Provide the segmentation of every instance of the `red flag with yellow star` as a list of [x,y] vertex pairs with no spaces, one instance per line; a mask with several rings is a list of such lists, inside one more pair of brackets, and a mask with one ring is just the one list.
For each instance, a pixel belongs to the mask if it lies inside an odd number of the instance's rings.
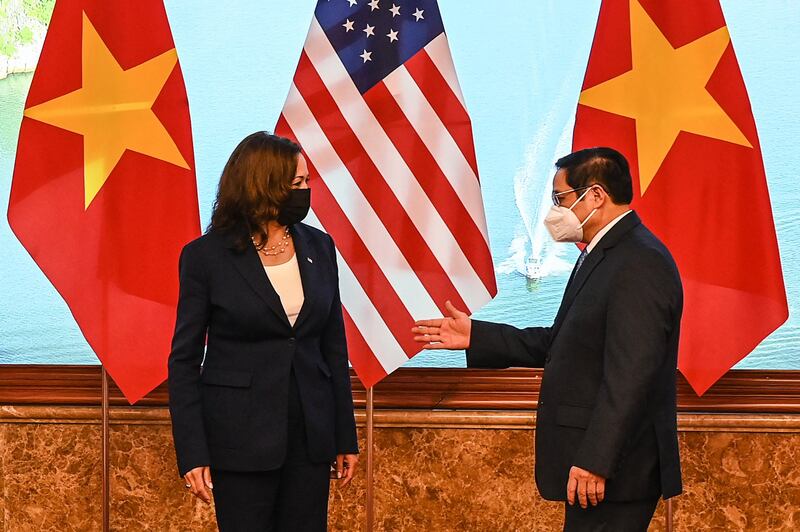
[[190,120],[184,83],[162,0],[111,2],[104,0],[58,0],[28,96],[21,126],[8,212],[11,228],[68,305],[86,339],[130,402],[136,401],[164,381],[177,300],[177,262],[181,247],[200,233]]
[[634,183],[634,206],[650,229],[664,241],[676,259],[684,285],[685,301],[678,367],[697,393],[701,394],[788,318],[788,309],[769,196],[756,127],[741,73],[718,0],[603,0],[577,113],[573,144],[575,149],[603,145],[617,148],[629,159]]

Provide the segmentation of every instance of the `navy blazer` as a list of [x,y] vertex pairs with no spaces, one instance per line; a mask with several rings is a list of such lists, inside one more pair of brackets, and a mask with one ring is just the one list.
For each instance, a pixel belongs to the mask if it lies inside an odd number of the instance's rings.
[[467,361],[471,367],[544,367],[536,419],[536,483],[544,499],[565,500],[569,470],[573,465],[606,477],[606,500],[629,501],[678,495],[682,490],[676,421],[676,367],[683,298],[680,276],[669,251],[641,222],[636,213],[629,213],[609,230],[570,279],[553,326],[518,329],[510,326],[474,321]]
[[184,246],[179,263],[180,289],[175,330],[168,365],[169,404],[179,471],[182,475],[195,467],[209,465],[218,469],[237,471],[262,471],[280,468],[286,456],[290,371],[294,369],[305,420],[309,456],[314,463],[333,460],[337,454],[350,454],[358,452],[335,248],[330,236],[303,223],[290,227],[297,256],[305,299],[294,327],[290,325],[278,295],[269,280],[254,246],[237,252],[232,234],[213,230]]

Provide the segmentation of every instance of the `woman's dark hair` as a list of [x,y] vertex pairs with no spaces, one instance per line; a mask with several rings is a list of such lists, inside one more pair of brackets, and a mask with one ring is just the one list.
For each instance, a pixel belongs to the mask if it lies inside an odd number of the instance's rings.
[[234,233],[236,248],[243,252],[250,243],[251,235],[259,235],[262,242],[266,242],[267,236],[263,228],[266,223],[277,218],[281,204],[287,199],[295,175],[298,156],[301,152],[300,146],[292,141],[260,130],[244,138],[232,152],[222,172],[208,230],[215,230]]
[[630,204],[633,198],[632,182],[628,163],[624,156],[616,150],[606,147],[595,147],[577,151],[563,157],[556,162],[556,168],[565,170],[567,184],[574,189],[579,189],[597,183],[601,185],[615,204],[622,205]]

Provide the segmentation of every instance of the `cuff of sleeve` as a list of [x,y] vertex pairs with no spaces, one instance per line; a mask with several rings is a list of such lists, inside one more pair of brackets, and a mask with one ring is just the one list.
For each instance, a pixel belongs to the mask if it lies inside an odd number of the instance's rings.
[[472,320],[470,339],[470,346],[466,351],[466,359],[467,367],[478,368],[495,368],[496,364],[493,361],[493,352],[497,347],[496,342],[492,341],[491,334],[489,334],[492,325],[491,323],[478,320]]
[[337,450],[337,455],[349,454],[353,454],[356,455],[360,454],[359,450],[356,446],[356,448],[347,448],[343,450],[341,449]]
[[359,448],[357,436],[354,429],[352,432],[352,437],[346,437],[338,439],[337,438],[336,451],[337,454],[359,454]]
[[188,456],[184,453],[179,454],[178,462],[177,464],[180,476],[183,477],[188,472],[197,467],[210,466],[210,459],[208,451],[203,450],[192,454],[191,456]]
[[210,465],[209,461],[202,461],[197,463],[181,464],[178,468],[180,477],[184,477],[187,473],[194,469],[198,467],[204,467]]
[[596,455],[590,455],[581,449],[577,454],[573,464],[575,466],[607,479],[611,478],[616,466],[612,461],[602,459]]

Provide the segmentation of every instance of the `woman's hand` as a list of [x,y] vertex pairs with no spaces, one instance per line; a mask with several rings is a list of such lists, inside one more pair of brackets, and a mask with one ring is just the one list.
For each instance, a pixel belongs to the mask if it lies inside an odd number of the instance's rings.
[[358,460],[358,454],[338,454],[336,460],[336,466],[337,478],[342,481],[341,487],[345,487],[350,483],[354,475]]
[[450,316],[442,319],[422,320],[415,323],[412,333],[416,334],[414,341],[424,344],[423,349],[447,349],[451,350],[466,349],[470,346],[471,326],[471,320],[467,314],[457,309],[451,302],[447,300],[445,307]]
[[190,490],[192,494],[199,498],[209,505],[211,501],[211,491],[213,488],[209,466],[201,466],[193,469],[184,475],[185,487]]

